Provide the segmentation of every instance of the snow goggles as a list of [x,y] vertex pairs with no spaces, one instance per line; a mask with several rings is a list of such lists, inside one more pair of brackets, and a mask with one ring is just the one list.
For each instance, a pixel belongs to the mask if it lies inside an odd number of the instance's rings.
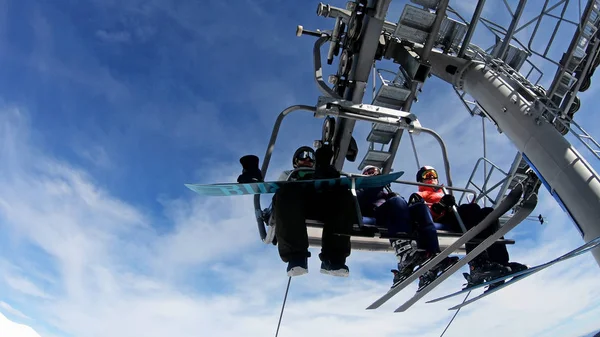
[[308,151],[302,151],[304,152],[300,152],[296,157],[297,160],[301,160],[302,161],[307,160],[314,161],[314,157],[312,153]]
[[366,175],[375,175],[380,173],[380,171],[379,169],[375,167],[371,167],[363,171],[363,174]]
[[426,170],[428,171],[424,171],[421,176],[423,180],[439,179],[436,171],[434,170]]

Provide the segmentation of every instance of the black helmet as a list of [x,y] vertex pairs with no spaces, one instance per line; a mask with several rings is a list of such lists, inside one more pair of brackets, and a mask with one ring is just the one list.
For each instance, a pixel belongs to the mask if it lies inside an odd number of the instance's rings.
[[435,168],[430,166],[424,166],[420,168],[416,175],[416,181],[419,182],[423,182],[425,179],[425,175],[431,173],[433,173],[435,177],[435,179],[439,179],[438,173],[437,172]]
[[314,166],[315,158],[315,151],[310,147],[306,146],[302,146],[296,150],[293,156],[292,163],[294,168],[298,168],[298,161],[307,159],[308,157]]

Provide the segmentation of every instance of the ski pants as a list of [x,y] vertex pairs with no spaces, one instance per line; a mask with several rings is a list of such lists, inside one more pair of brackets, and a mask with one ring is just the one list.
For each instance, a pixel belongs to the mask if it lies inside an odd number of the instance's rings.
[[429,209],[426,204],[422,203],[413,204],[409,206],[403,197],[396,196],[389,199],[384,203],[375,209],[375,217],[378,226],[387,228],[390,234],[401,233],[411,233],[416,231],[418,236],[417,243],[418,248],[433,252],[440,252],[436,228],[435,227]]
[[278,250],[282,261],[287,262],[291,260],[310,257],[308,237],[305,219],[319,220],[324,222],[322,237],[322,248],[319,256],[322,261],[329,261],[335,264],[345,264],[346,258],[351,254],[350,236],[353,224],[357,221],[356,209],[352,194],[349,190],[341,189],[335,189],[317,192],[312,186],[305,186],[290,184],[281,187],[275,194],[273,201],[273,207],[276,223],[275,229],[277,240]]
[[[493,211],[493,208],[489,207],[481,208],[478,204],[472,203],[464,204],[457,207],[457,210],[467,230],[471,229],[481,222],[485,217]],[[494,243],[481,254],[477,257],[487,257],[490,261],[498,263],[503,265],[507,265],[509,261],[509,255],[505,244],[499,243]],[[460,232],[462,231],[453,213],[448,213],[437,221],[450,226],[451,230]],[[499,229],[499,222],[497,219],[475,237],[478,239],[484,240]],[[475,248],[479,243],[470,243],[465,245],[467,254]]]

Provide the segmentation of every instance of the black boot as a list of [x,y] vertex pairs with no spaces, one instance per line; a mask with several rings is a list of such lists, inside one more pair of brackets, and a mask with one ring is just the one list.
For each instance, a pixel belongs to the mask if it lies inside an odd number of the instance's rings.
[[511,268],[511,273],[516,273],[527,269],[530,268],[526,265],[515,262],[509,262],[507,266]]
[[444,271],[450,267],[457,262],[459,258],[455,256],[449,256],[444,259],[439,263],[431,269],[421,276],[420,275],[419,280],[418,289],[420,290],[424,287],[428,285],[432,282]]
[[[519,272],[528,269],[528,266],[518,263],[514,262],[510,262],[505,266],[510,268],[511,270],[510,274]],[[505,283],[505,279],[501,281],[497,282],[489,285],[487,289],[483,292],[487,292]]]
[[463,273],[463,275],[467,281],[467,288],[476,285],[480,284],[511,273],[511,268],[491,261],[487,258],[487,254],[484,252],[477,257],[469,263],[470,272],[469,274]]
[[395,250],[398,261],[398,270],[401,275],[409,275],[413,273],[414,268],[422,263],[427,260],[431,256],[426,251],[417,248],[417,243],[413,240],[397,240],[391,244]]

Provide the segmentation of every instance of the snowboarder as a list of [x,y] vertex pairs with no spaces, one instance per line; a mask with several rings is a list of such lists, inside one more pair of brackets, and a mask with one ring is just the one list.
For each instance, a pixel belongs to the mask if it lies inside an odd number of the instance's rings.
[[[346,264],[346,258],[351,254],[350,234],[357,217],[353,197],[350,191],[344,188],[335,187],[327,190],[317,191],[312,186],[284,185],[276,192],[273,198],[273,213],[271,217],[275,219],[275,230],[279,254],[282,261],[288,263],[287,273],[290,277],[302,275],[308,273],[309,244],[305,219],[312,219],[324,221],[322,237],[322,248],[319,257],[321,261],[321,273],[337,276],[345,277],[349,276],[349,268]],[[294,170],[286,171],[279,177],[283,180],[303,180],[333,178],[339,178],[340,174],[331,163],[333,152],[330,146],[326,145],[314,151],[308,147],[301,147],[295,153],[292,159]],[[245,169],[240,177],[244,179],[263,179],[258,168],[258,158],[254,156],[244,156],[240,161]],[[254,172],[254,177],[249,172]]]
[[[387,228],[390,235],[402,233],[412,234],[416,232],[417,240],[400,239],[396,240],[390,240],[391,245],[395,249],[398,260],[398,270],[392,270],[394,284],[403,276],[409,276],[413,271],[415,267],[434,257],[440,252],[437,232],[426,205],[421,200],[411,200],[408,204],[404,198],[392,191],[389,186],[357,190],[357,196],[362,215],[375,218],[378,226]],[[438,276],[438,272],[442,271],[457,261],[458,257],[448,257],[419,278],[419,288],[430,283]],[[368,165],[363,169],[362,174],[370,176],[382,174],[378,167]]]
[[314,176],[315,151],[310,147],[306,146],[302,146],[296,150],[292,158],[292,170],[286,170],[282,172],[278,179],[280,181],[297,180],[298,178],[305,179],[313,179],[308,177]]
[[[430,208],[431,213],[435,222],[442,225],[449,231],[462,232],[457,220],[452,210],[453,205],[457,207],[457,211],[467,230],[477,225],[489,214],[494,210],[490,207],[481,208],[477,203],[468,203],[457,206],[455,198],[449,194],[445,194],[441,188],[429,186],[419,186],[418,194],[423,198]],[[514,262],[509,262],[509,254],[505,244],[499,243],[494,243],[469,263],[470,274],[466,277],[468,282],[467,287],[505,275],[527,269],[525,265]],[[416,182],[440,186],[438,172],[432,166],[422,166],[416,174]],[[475,237],[482,241],[499,229],[499,220],[495,221]],[[467,254],[475,248],[477,244],[467,242],[466,247]],[[501,281],[489,286],[489,290],[505,282]]]

